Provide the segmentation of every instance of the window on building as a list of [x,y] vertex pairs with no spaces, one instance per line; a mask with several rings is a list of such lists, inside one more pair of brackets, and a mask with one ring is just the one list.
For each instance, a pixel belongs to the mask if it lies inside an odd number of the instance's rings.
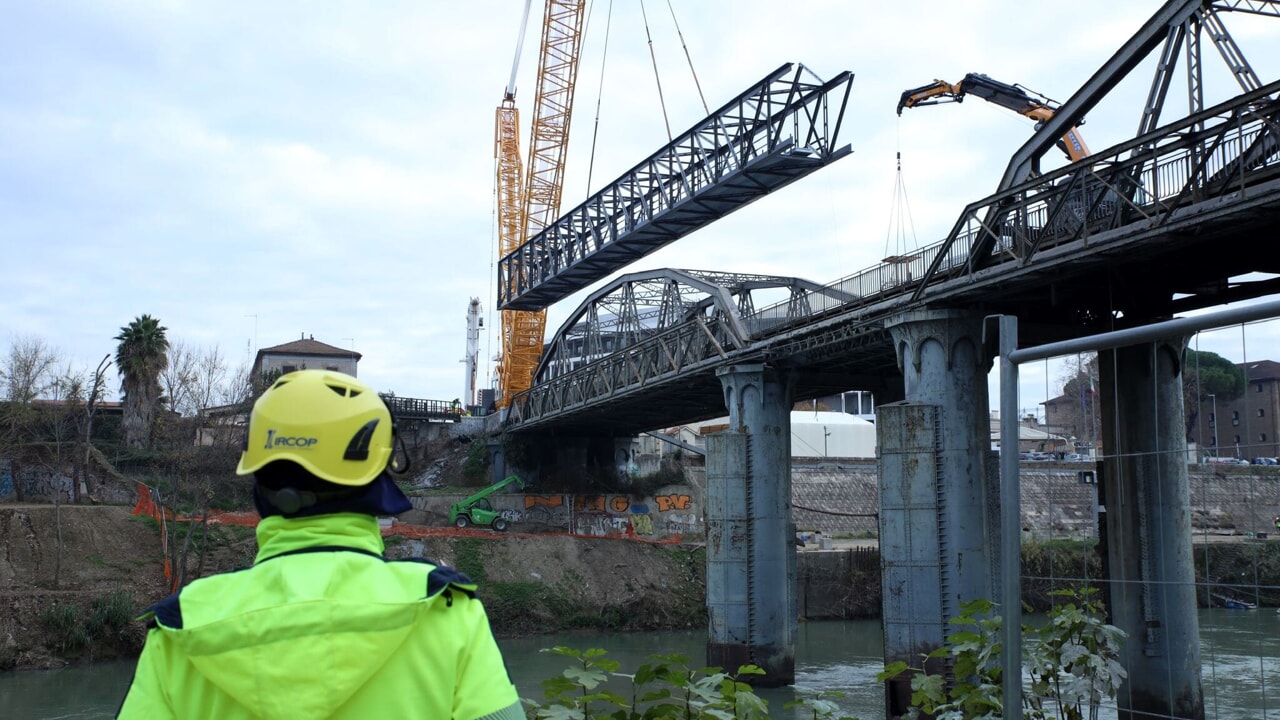
[[1241,441],[1241,436],[1235,434],[1234,439],[1234,444],[1239,445]]
[[336,371],[334,372],[340,371],[339,367],[335,366],[325,366],[325,369],[329,371]]
[[294,372],[298,369],[296,365],[282,365],[282,373],[286,374]]
[[1260,393],[1263,392],[1263,383],[1259,383],[1255,385],[1256,392]]
[[1257,413],[1258,417],[1265,417],[1265,410],[1262,408],[1258,408]]
[[1239,411],[1232,411],[1232,426],[1239,426],[1240,420]]
[[1267,437],[1265,433],[1260,433],[1259,440],[1259,441],[1263,443],[1267,442]]

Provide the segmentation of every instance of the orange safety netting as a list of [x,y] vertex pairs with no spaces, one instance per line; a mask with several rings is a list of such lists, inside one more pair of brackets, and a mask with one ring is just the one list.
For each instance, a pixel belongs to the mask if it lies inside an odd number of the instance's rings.
[[[394,522],[381,528],[382,536],[398,536],[413,539],[424,539],[432,537],[467,538],[484,538],[493,539],[501,537],[527,538],[551,536],[564,536],[582,539],[611,539],[630,540],[655,544],[677,544],[683,541],[679,534],[665,538],[650,538],[637,536],[630,528],[624,533],[612,533],[604,536],[578,534],[569,532],[513,533],[500,532],[472,527],[460,528],[452,525],[440,527]],[[177,514],[172,509],[163,507],[156,499],[157,491],[142,483],[137,483],[137,500],[131,514],[153,517],[161,526],[161,540],[165,578],[172,580],[174,576],[170,563],[166,523],[170,521],[177,522],[199,522],[200,518]],[[260,522],[256,512],[214,512],[207,517],[208,523],[254,527]]]

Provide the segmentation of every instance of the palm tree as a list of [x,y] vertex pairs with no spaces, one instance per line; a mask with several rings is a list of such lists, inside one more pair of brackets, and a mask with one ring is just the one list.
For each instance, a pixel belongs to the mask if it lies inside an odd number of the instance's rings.
[[122,328],[120,334],[113,338],[119,341],[116,353],[116,363],[121,379],[121,389],[123,393],[123,427],[126,445],[141,448],[150,446],[153,414],[161,396],[160,375],[167,365],[167,354],[169,343],[166,337],[166,328],[160,325],[158,319],[145,314]]

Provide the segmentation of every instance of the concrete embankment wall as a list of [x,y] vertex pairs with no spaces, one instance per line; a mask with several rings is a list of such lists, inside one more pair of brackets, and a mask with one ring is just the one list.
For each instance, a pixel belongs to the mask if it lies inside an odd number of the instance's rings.
[[[661,539],[678,535],[687,540],[703,535],[704,475],[702,467],[686,468],[687,484],[666,486],[648,497],[625,494],[501,494],[489,498],[516,531],[554,530],[594,536],[634,535]],[[793,518],[798,530],[830,537],[873,537],[877,534],[878,488],[876,463],[871,459],[792,466]],[[1274,518],[1280,514],[1280,472],[1276,468],[1245,466],[1213,468],[1194,465],[1190,473],[1192,524],[1197,533],[1246,535],[1275,532]],[[1081,472],[1096,471],[1092,465],[1080,463],[1023,463],[1021,469],[1022,527],[1032,537],[1091,537],[1095,534],[1096,485],[1081,482]],[[447,524],[449,505],[466,497],[463,492],[413,497],[416,513],[405,521],[433,525]]]
[[[877,469],[874,461],[854,461],[792,466],[793,517],[799,530],[855,537],[875,534],[878,503]],[[1280,512],[1280,469],[1262,466],[1227,466],[1215,468],[1196,464],[1189,471],[1192,525],[1197,532],[1244,535],[1275,532],[1274,519]],[[1097,486],[1081,482],[1080,472],[1096,470],[1091,463],[1021,463],[1022,527],[1034,537],[1093,536]]]

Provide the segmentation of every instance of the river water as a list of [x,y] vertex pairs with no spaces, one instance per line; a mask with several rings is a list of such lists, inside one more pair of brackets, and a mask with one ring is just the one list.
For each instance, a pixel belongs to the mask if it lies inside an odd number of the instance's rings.
[[[1200,611],[1203,668],[1202,673],[1207,718],[1280,719],[1280,616],[1270,608],[1250,611],[1215,609]],[[807,690],[837,690],[847,694],[840,704],[844,713],[865,720],[883,718],[882,690],[874,675],[883,667],[879,620],[802,622],[797,640],[796,687],[758,692],[770,701],[771,717],[786,718],[781,705]],[[86,720],[112,717],[132,677],[133,661],[119,661],[63,670],[0,673],[0,718],[7,720]],[[539,651],[559,644],[581,649],[600,647],[621,663],[623,673],[632,671],[652,654],[685,654],[698,666],[705,653],[705,631],[620,634],[558,634],[499,640],[510,672],[523,698],[542,699],[540,681],[568,667],[569,659]]]

